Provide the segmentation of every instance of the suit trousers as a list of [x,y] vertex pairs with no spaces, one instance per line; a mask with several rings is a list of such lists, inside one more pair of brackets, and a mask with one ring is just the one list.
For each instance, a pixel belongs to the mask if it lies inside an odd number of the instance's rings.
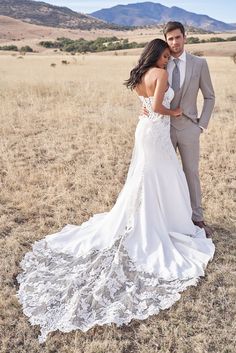
[[187,181],[189,189],[192,211],[192,221],[203,221],[203,212],[201,202],[201,189],[199,175],[199,168],[200,146],[200,135],[202,131],[200,127],[189,119],[188,119],[184,129],[178,129],[171,124],[170,133],[172,143],[176,151],[178,149],[182,162],[183,168]]

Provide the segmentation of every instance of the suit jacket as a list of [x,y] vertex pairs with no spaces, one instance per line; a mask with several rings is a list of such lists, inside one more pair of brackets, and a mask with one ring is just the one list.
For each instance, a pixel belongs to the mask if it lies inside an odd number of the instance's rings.
[[[214,106],[215,102],[215,96],[214,91],[211,80],[207,62],[204,58],[203,58],[186,53],[186,70],[181,99],[180,102],[180,106],[183,110],[183,118],[178,122],[176,118],[172,118],[173,125],[183,125],[190,119],[195,123],[203,127],[203,128],[207,128]],[[204,99],[202,110],[199,117],[197,107],[197,97],[200,88]]]

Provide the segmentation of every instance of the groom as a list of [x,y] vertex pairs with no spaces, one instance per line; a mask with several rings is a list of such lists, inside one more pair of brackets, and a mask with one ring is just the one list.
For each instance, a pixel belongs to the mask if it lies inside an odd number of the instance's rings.
[[[207,128],[215,102],[215,97],[207,63],[205,59],[189,54],[184,50],[184,46],[186,39],[184,26],[179,22],[171,22],[166,23],[163,32],[171,51],[171,57],[168,63],[167,70],[169,74],[169,84],[174,89],[175,95],[171,103],[171,110],[180,107],[183,111],[183,115],[179,118],[171,118],[171,126],[170,133],[172,142],[176,151],[177,147],[180,154],[190,193],[191,205],[193,211],[192,216],[193,223],[198,226],[205,229],[207,236],[211,236],[213,232],[210,227],[205,224],[203,216],[203,212],[201,204],[201,192],[199,176],[200,134]],[[198,118],[197,103],[197,96],[200,89],[204,100],[202,107],[200,116]]]

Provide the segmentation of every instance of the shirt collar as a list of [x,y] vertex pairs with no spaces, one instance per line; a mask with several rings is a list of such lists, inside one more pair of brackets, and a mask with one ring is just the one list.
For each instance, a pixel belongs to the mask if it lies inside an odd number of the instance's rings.
[[[186,51],[182,51],[184,52],[177,58],[180,60],[184,62],[186,62]],[[174,60],[172,59],[176,59],[172,56],[170,58],[172,62]]]

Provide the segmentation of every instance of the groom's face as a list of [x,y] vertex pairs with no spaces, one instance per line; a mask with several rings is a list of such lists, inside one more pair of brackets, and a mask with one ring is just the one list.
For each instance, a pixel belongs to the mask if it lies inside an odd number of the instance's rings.
[[166,34],[166,40],[170,48],[172,56],[178,56],[182,54],[184,50],[184,46],[186,38],[179,29],[174,29],[176,30],[171,31]]

